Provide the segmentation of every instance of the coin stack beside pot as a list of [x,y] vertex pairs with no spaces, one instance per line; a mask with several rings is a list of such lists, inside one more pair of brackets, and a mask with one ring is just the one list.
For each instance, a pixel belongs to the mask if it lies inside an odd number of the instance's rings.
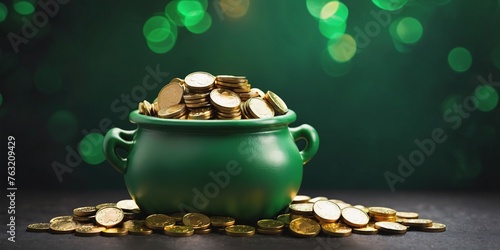
[[139,103],[138,109],[140,114],[168,119],[176,119],[207,120],[211,119],[232,120],[247,119],[268,118],[288,113],[288,109],[283,100],[272,91],[265,93],[261,90],[257,88],[251,88],[247,78],[243,76],[222,75],[214,76],[206,72],[194,72],[185,76],[185,79],[175,78],[161,89],[155,101],[151,103],[146,100]]

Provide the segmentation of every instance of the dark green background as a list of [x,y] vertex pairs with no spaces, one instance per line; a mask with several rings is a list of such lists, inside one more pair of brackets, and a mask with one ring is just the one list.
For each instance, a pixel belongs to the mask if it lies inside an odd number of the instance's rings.
[[[141,27],[150,16],[162,12],[168,1],[73,1],[61,6],[56,16],[27,44],[20,45],[19,53],[15,53],[7,38],[9,32],[19,33],[23,24],[9,1],[3,1],[9,9],[9,16],[0,26],[0,75],[0,89],[3,99],[0,109],[2,144],[6,146],[6,135],[16,136],[18,187],[76,188],[91,189],[107,188],[124,189],[122,177],[106,162],[94,166],[82,163],[63,176],[63,181],[59,182],[51,166],[54,161],[65,163],[66,146],[75,149],[84,135],[79,131],[97,129],[102,119],[109,118],[115,126],[126,129],[135,128],[121,113],[112,111],[111,104],[140,85],[149,65],[171,75],[148,93],[146,99],[152,101],[161,87],[173,77],[183,77],[191,72],[200,70],[218,74],[245,74],[254,86],[278,93],[299,116],[294,126],[306,123],[316,127],[322,141],[317,156],[305,166],[303,187],[341,189],[390,189],[383,175],[385,171],[397,172],[399,154],[406,158],[417,147],[413,140],[430,138],[433,129],[442,128],[448,137],[403,183],[396,184],[396,189],[427,189],[450,188],[499,189],[500,165],[500,114],[499,107],[489,112],[474,111],[456,131],[443,118],[443,102],[452,95],[459,104],[479,85],[478,75],[500,81],[500,73],[491,60],[491,52],[500,42],[500,6],[497,0],[483,1],[453,1],[443,6],[435,6],[431,0],[410,1],[399,14],[391,14],[391,19],[408,16],[419,19],[424,29],[423,38],[407,53],[400,53],[394,47],[387,26],[351,60],[352,68],[345,76],[330,77],[322,67],[321,58],[328,41],[319,33],[317,21],[308,12],[304,0],[253,0],[246,16],[241,19],[220,18],[210,0],[208,10],[214,21],[206,33],[197,36],[180,27],[176,45],[169,53],[159,55],[149,51]],[[58,110],[70,111],[77,119],[77,132],[62,142],[54,139],[48,132],[48,118]],[[370,1],[343,1],[349,8],[347,33],[355,35],[354,27],[363,29],[374,19],[369,11],[381,11]],[[34,86],[35,69],[44,64],[57,65],[63,83],[57,92],[50,94],[43,93]],[[473,60],[471,68],[463,73],[455,73],[446,62],[449,51],[459,45],[471,51]]]

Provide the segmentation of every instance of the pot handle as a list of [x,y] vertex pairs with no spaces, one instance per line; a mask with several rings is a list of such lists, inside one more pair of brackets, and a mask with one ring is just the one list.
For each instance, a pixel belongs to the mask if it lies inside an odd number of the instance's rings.
[[116,170],[122,174],[125,174],[127,169],[127,158],[123,158],[116,153],[116,149],[119,148],[125,150],[127,154],[129,153],[131,148],[134,143],[133,138],[136,130],[131,130],[129,131],[118,128],[112,128],[105,135],[103,144],[104,150],[106,157],[111,164]]
[[303,161],[303,164],[305,164],[312,159],[317,152],[319,147],[319,137],[317,131],[311,126],[307,124],[304,124],[294,128],[289,128],[290,133],[294,140],[295,141],[302,139],[305,139],[306,145],[304,149],[300,151],[300,155]]

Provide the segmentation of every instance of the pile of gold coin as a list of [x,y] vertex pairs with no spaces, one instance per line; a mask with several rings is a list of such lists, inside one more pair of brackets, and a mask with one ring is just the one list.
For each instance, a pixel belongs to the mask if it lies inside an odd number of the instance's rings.
[[385,207],[366,207],[362,205],[352,205],[341,200],[318,197],[313,198],[303,195],[297,195],[289,207],[290,213],[279,215],[278,219],[287,217],[291,219],[289,226],[291,233],[296,236],[303,237],[312,237],[322,232],[327,235],[339,237],[349,236],[353,233],[368,235],[373,234],[405,234],[408,230],[412,230],[430,232],[444,232],[446,228],[445,224],[438,223],[428,219],[419,219],[419,214],[415,212],[404,212]]
[[288,108],[284,101],[276,94],[271,91],[264,92],[257,88],[251,88],[247,78],[243,76],[223,75],[214,76],[206,72],[193,72],[183,79],[177,78],[173,79],[161,89],[155,101],[151,103],[146,100],[139,103],[138,108],[140,114],[168,119],[208,120],[212,119],[231,120],[266,118],[288,113]]
[[73,209],[73,215],[58,216],[53,218],[47,223],[36,223],[28,225],[26,230],[30,232],[50,232],[56,234],[73,234],[77,236],[94,236],[98,235],[112,237],[130,235],[149,235],[156,232],[175,237],[185,237],[199,234],[222,233],[230,236],[243,237],[252,236],[256,233],[264,235],[279,235],[286,231],[297,237],[314,237],[320,234],[338,237],[348,236],[352,233],[368,235],[377,234],[404,234],[409,230],[429,232],[442,232],[446,231],[446,225],[427,219],[419,218],[419,214],[415,212],[404,212],[385,207],[366,207],[362,205],[352,205],[340,200],[323,197],[311,198],[305,195],[297,195],[287,209],[288,213],[279,214],[274,218],[261,219],[253,225],[246,225],[236,224],[235,218],[224,216],[213,216],[209,217],[200,213],[192,213],[156,214],[144,215],[133,200],[122,200],[116,203],[105,203],[94,206],[85,206]]

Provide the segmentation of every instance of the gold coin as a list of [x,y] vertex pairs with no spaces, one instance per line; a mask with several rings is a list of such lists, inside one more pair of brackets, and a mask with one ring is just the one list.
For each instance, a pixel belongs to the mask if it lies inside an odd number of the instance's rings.
[[154,231],[147,227],[144,220],[131,220],[124,222],[123,227],[127,229],[129,234],[134,235],[149,235],[153,233],[153,232]]
[[192,227],[188,226],[183,226],[176,225],[172,226],[168,226],[164,228],[164,234],[171,236],[180,237],[192,236],[194,234],[194,230]]
[[144,105],[145,113],[146,114],[150,116],[153,116],[152,109],[152,104],[150,103],[146,100],[143,101]]
[[217,75],[216,78],[217,81],[230,82],[243,82],[247,81],[247,78],[244,76],[225,75],[224,75]]
[[411,219],[417,219],[419,216],[419,214],[415,212],[402,212],[398,211],[397,213],[396,211],[396,216],[400,218]]
[[151,229],[156,230],[162,230],[167,226],[171,226],[175,225],[175,220],[171,217],[167,215],[163,214],[152,214],[147,217],[145,221],[146,226]]
[[311,203],[294,203],[296,204],[291,204],[290,203],[289,208],[293,213],[309,215],[312,214],[313,210],[313,204]]
[[98,236],[102,231],[106,229],[105,227],[101,227],[92,225],[83,225],[85,226],[80,226],[75,229],[75,235],[78,236]]
[[198,213],[188,213],[183,217],[182,221],[185,226],[190,226],[194,229],[201,229],[209,227],[211,222],[209,217],[205,215]]
[[134,200],[129,199],[127,200],[122,200],[116,203],[116,207],[126,211],[135,210],[140,210],[140,209],[137,204],[136,204]]
[[225,228],[225,231],[227,235],[240,237],[253,236],[255,233],[255,228],[251,226],[243,225],[233,225]]
[[[371,218],[375,221],[382,221],[395,222],[399,222],[396,217],[397,216],[371,216]],[[407,219],[403,219],[401,220],[405,220]]]
[[161,89],[158,95],[158,101],[157,99],[159,109],[167,108],[173,105],[179,104],[181,102],[184,92],[184,90],[180,83],[173,82],[166,85]]
[[101,230],[101,234],[102,236],[111,237],[115,237],[124,236],[128,234],[128,230],[125,228],[109,228],[102,231]]
[[267,118],[274,117],[274,110],[267,102],[260,98],[256,97],[255,98],[251,98],[247,100],[247,111],[253,116],[251,117],[260,118]]
[[313,237],[317,235],[320,232],[321,228],[319,224],[315,221],[311,219],[305,218],[298,218],[291,221],[289,227],[293,235],[301,237]]
[[95,220],[97,224],[105,227],[108,228],[112,227],[118,224],[123,220],[124,216],[123,212],[120,208],[110,207],[104,207],[97,211]]
[[209,73],[205,72],[194,72],[192,73],[191,73],[185,77],[184,81],[188,88],[192,90],[207,89],[214,85],[215,77]]
[[303,195],[297,195],[293,198],[292,203],[304,203],[308,202],[311,198],[309,196]]
[[213,90],[210,93],[210,99],[212,104],[218,109],[234,109],[238,108],[241,102],[241,101],[238,95],[234,92],[230,90],[218,88]]
[[173,118],[177,117],[185,112],[186,106],[185,104],[177,104],[169,107],[160,109],[160,110],[158,113],[158,117],[165,118]]
[[185,101],[192,100],[197,100],[204,99],[208,98],[210,93],[198,93],[196,94],[187,94],[183,96]]
[[326,223],[321,225],[322,231],[326,234],[333,236],[340,237],[345,237],[351,235],[352,229],[349,227],[341,223]]
[[213,110],[210,108],[201,108],[197,109],[194,109],[189,112],[189,117],[192,118],[205,117],[209,117],[213,114]]
[[421,231],[428,232],[442,232],[446,231],[446,226],[445,224],[433,222],[431,226],[425,227],[421,227],[417,228]]
[[405,234],[407,231],[407,227],[398,223],[394,222],[376,222],[374,227],[381,231],[388,232],[386,233],[401,234]]
[[254,92],[258,94],[259,97],[263,98],[265,95],[265,94],[261,89],[257,88],[251,88],[250,92]]
[[51,223],[52,223],[60,221],[73,221],[73,216],[69,215],[71,216],[58,216],[53,218],[48,222]]
[[213,216],[209,217],[212,226],[219,227],[231,226],[232,225],[235,223],[235,219],[231,217],[223,216]]
[[291,213],[290,216],[290,221],[291,221],[298,218],[307,218],[315,220],[317,219],[312,215],[307,215],[301,214]]
[[197,234],[207,234],[211,232],[211,228],[206,228],[204,229],[194,229],[194,233]]
[[282,221],[271,219],[262,219],[257,222],[258,229],[259,228],[267,230],[279,230],[283,228],[284,227],[284,223]]
[[319,196],[321,197],[316,197],[312,198],[307,202],[312,203],[314,203],[321,200],[325,200],[325,201],[329,199],[327,197],[323,197]]
[[148,115],[149,115],[149,111],[145,108],[144,102],[139,102],[138,107],[139,114]]
[[364,212],[361,209],[353,207],[347,207],[343,209],[342,210],[342,221],[349,226],[357,228],[364,227],[369,223],[370,217]]
[[48,232],[50,228],[50,223],[36,223],[32,224],[29,224],[27,227],[26,231],[33,232]]
[[401,224],[406,225],[404,226],[421,227],[428,227],[432,226],[433,222],[432,220],[428,219],[406,219],[402,221],[401,220]]
[[326,200],[318,200],[320,201],[316,201],[313,205],[313,213],[314,217],[323,222],[335,222],[340,218],[341,212],[341,211],[338,205],[330,201]]
[[75,208],[73,211],[74,216],[79,216],[84,217],[94,215],[96,212],[96,208],[93,206],[87,206],[83,207]]
[[64,234],[65,233],[73,233],[77,227],[77,225],[75,222],[71,221],[55,221],[57,222],[50,223],[50,225],[49,227],[51,232],[54,233]]
[[116,207],[116,203],[103,203],[95,206],[96,210],[98,210],[104,207]]
[[396,210],[390,208],[382,207],[370,207],[369,210],[369,214],[372,215],[389,216],[395,216],[396,214]]
[[281,214],[277,216],[277,220],[282,221],[287,228],[288,226],[289,225],[291,220],[290,215],[289,213],[285,214]]
[[260,234],[271,235],[275,235],[280,234],[284,231],[281,229],[270,229],[258,228],[257,227],[256,232]]
[[264,98],[274,109],[277,114],[280,115],[286,114],[288,112],[288,108],[284,101],[276,94],[275,93],[271,91],[267,91],[267,92]]
[[378,233],[378,229],[376,229],[373,223],[370,223],[365,226],[366,227],[352,228],[352,232],[355,233],[359,234],[363,234],[367,235],[376,234]]

